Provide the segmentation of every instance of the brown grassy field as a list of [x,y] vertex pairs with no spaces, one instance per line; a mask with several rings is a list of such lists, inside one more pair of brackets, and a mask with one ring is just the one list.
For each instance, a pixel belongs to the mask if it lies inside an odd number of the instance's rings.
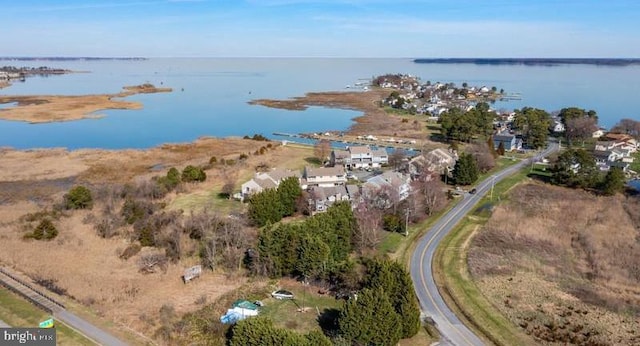
[[319,106],[331,108],[349,109],[364,112],[363,116],[355,118],[355,122],[347,132],[352,135],[360,135],[373,134],[381,136],[391,136],[411,138],[427,138],[425,117],[397,116],[392,116],[379,106],[379,102],[390,94],[391,90],[376,88],[365,92],[326,92],[308,93],[304,96],[285,100],[278,100],[260,99],[251,101],[250,103],[275,108],[294,110],[303,110],[310,106]]
[[[62,149],[17,151],[6,149],[0,152],[0,263],[19,272],[27,278],[54,280],[56,286],[66,291],[63,300],[81,303],[99,316],[116,323],[116,327],[128,328],[152,337],[159,325],[158,312],[163,305],[171,305],[177,315],[198,309],[205,301],[210,302],[244,284],[247,280],[242,274],[206,271],[202,277],[187,285],[182,283],[181,275],[184,268],[198,263],[198,250],[185,234],[183,243],[185,256],[177,263],[168,265],[167,271],[144,275],[138,272],[138,260],[143,255],[157,250],[145,248],[137,255],[127,260],[118,257],[130,243],[129,237],[120,235],[106,240],[98,236],[90,220],[102,210],[103,204],[99,201],[93,210],[67,211],[65,216],[54,221],[60,233],[57,238],[49,242],[23,240],[25,223],[21,218],[25,214],[52,209],[70,187],[78,183],[93,187],[95,191],[109,183],[121,184],[149,179],[153,176],[164,175],[171,165],[181,169],[188,164],[207,165],[212,155],[218,159],[237,160],[240,154],[248,154],[248,159],[230,166],[215,165],[205,170],[209,179],[199,184],[184,184],[179,193],[171,192],[161,201],[173,209],[183,209],[185,213],[213,205],[218,213],[244,207],[239,202],[218,199],[217,194],[227,176],[232,176],[237,188],[255,172],[255,167],[263,164],[300,170],[306,163],[305,158],[311,156],[313,148],[297,146],[281,146],[277,143],[240,139],[215,139],[207,138],[188,144],[169,144],[147,150],[126,150],[122,151],[92,150],[67,151]],[[256,151],[270,143],[272,148],[262,155],[255,155]]]
[[75,96],[46,95],[28,96],[0,96],[0,103],[9,103],[16,102],[17,106],[0,110],[0,118],[6,120],[23,121],[31,123],[37,123],[67,121],[101,117],[93,113],[101,110],[114,109],[139,109],[143,107],[141,103],[116,100],[116,98],[122,98],[141,93],[171,92],[171,88],[157,88],[151,85],[144,84],[137,86],[126,86],[122,92],[115,94],[87,95]]
[[469,268],[479,288],[502,313],[538,342],[546,344],[619,345],[639,345],[640,340],[640,202],[637,197],[598,197],[586,192],[533,183],[517,186],[510,194],[510,200],[494,210],[492,216],[484,228],[473,239],[468,259]]

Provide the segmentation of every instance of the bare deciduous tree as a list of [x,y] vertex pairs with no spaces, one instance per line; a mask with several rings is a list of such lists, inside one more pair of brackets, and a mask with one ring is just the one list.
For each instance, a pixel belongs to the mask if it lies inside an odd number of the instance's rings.
[[140,272],[146,274],[155,273],[158,267],[165,273],[167,269],[167,258],[164,254],[158,253],[151,253],[141,256],[138,262]]
[[490,170],[495,167],[495,158],[487,143],[474,143],[468,147],[466,151],[474,157],[478,168],[480,172],[484,173]]
[[324,163],[327,159],[329,155],[331,152],[331,148],[330,141],[325,139],[320,139],[314,146],[314,156],[319,159],[321,163]]
[[406,151],[402,148],[398,148],[393,152],[389,155],[388,160],[390,166],[397,170],[401,168],[404,162],[407,157]]
[[580,118],[575,118],[567,119],[566,122],[565,136],[566,136],[571,146],[574,140],[582,140],[584,146],[584,140],[591,137],[594,131],[598,130],[597,123],[597,119],[589,117],[584,117]]
[[356,229],[354,236],[355,245],[357,250],[362,253],[367,250],[372,250],[379,244],[381,235],[380,235],[382,227],[382,211],[369,203],[365,200],[362,200],[356,207],[354,211],[354,217],[356,218],[358,227]]
[[413,195],[416,200],[417,207],[421,208],[423,213],[428,216],[442,209],[446,204],[446,194],[444,193],[445,187],[441,180],[434,174],[422,174],[418,180],[414,181],[412,185],[413,189]]
[[621,120],[613,127],[612,132],[618,133],[622,133],[627,134],[635,138],[640,140],[640,121],[625,118]]

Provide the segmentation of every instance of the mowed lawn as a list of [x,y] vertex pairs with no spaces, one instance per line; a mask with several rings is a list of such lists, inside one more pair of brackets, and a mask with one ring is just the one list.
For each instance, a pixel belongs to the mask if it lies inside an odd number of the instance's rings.
[[335,299],[333,295],[327,294],[322,295],[317,292],[319,288],[312,286],[303,286],[299,287],[287,287],[283,288],[293,293],[295,298],[292,300],[279,300],[271,297],[261,301],[265,304],[261,309],[260,315],[270,318],[277,326],[303,333],[315,330],[322,331],[319,320],[320,314],[330,318],[337,316],[337,312],[343,307],[344,300]]

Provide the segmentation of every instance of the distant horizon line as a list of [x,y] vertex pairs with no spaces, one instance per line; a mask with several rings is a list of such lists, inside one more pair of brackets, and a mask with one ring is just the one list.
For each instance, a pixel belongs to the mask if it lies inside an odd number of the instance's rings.
[[84,59],[89,60],[137,60],[160,59],[168,58],[169,59],[272,59],[408,59],[430,61],[458,61],[462,62],[473,61],[490,61],[494,60],[507,61],[603,61],[607,60],[616,61],[636,61],[640,62],[640,57],[369,57],[347,56],[79,56],[70,55],[52,56],[27,55],[23,56],[0,56],[0,60],[80,60]]

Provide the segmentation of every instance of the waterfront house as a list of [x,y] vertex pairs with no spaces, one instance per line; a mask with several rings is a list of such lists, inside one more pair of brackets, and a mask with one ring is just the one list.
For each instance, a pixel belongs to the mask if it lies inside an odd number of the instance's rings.
[[285,169],[281,169],[277,168],[267,172],[262,172],[256,173],[254,177],[241,185],[241,190],[240,199],[243,200],[247,198],[253,194],[258,193],[270,188],[274,189],[278,187],[281,181],[289,177],[295,177],[300,178],[299,172]]
[[333,166],[340,165],[344,166],[347,170],[367,168],[377,168],[388,163],[388,154],[386,150],[382,148],[377,149],[373,149],[368,146],[352,146],[344,150],[335,150],[331,153],[330,164]]
[[303,178],[301,180],[301,185],[302,189],[307,189],[315,186],[324,187],[329,187],[346,184],[347,180],[346,174],[344,169],[342,166],[313,168],[308,166],[304,168]]

